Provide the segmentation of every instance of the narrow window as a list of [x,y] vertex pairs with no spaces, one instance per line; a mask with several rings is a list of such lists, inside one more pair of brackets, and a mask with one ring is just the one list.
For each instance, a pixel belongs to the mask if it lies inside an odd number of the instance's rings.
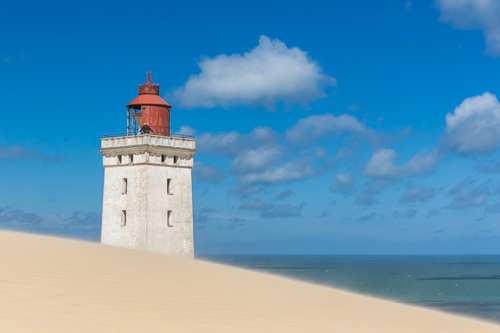
[[124,226],[126,226],[126,210],[122,210],[121,219],[121,224],[122,228]]
[[167,213],[167,226],[169,227],[173,227],[172,216],[171,217],[172,213],[172,210],[168,210]]
[[161,155],[161,163],[165,163],[165,158],[166,160],[165,156],[166,157],[165,155]]
[[130,154],[129,157],[129,163],[133,163],[133,154]]
[[173,162],[175,166],[178,162],[178,156],[174,156],[173,161]]
[[118,155],[118,164],[122,164],[122,155]]
[[123,178],[122,185],[122,194],[127,194],[127,178]]
[[167,179],[167,194],[172,194],[171,191],[171,179]]

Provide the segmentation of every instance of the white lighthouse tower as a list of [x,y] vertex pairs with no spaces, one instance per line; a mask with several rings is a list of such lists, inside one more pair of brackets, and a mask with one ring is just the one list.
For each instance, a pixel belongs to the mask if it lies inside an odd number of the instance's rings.
[[[105,244],[157,252],[165,254],[194,257],[191,166],[195,152],[195,137],[170,133],[170,105],[159,96],[159,85],[153,83],[148,72],[148,79],[144,84],[139,86],[139,96],[127,105],[127,133],[104,135],[101,141],[101,151],[105,169],[102,220],[101,242]],[[138,130],[145,122],[153,129],[153,133],[141,135]]]

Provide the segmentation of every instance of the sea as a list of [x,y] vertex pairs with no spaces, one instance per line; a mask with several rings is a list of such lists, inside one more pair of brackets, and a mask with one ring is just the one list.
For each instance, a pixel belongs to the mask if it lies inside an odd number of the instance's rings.
[[343,289],[380,298],[436,309],[457,314],[476,317],[500,323],[500,255],[360,255],[203,255],[196,258],[267,273],[274,274],[327,286]]

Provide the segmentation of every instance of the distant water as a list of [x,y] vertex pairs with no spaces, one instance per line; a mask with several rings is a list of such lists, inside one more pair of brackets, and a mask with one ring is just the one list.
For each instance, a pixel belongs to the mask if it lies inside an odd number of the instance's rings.
[[196,256],[202,259],[298,279],[388,299],[486,319],[500,323],[500,256],[494,255],[484,256],[480,255],[460,256],[337,256],[324,255],[320,256],[299,255],[213,255],[209,256]]

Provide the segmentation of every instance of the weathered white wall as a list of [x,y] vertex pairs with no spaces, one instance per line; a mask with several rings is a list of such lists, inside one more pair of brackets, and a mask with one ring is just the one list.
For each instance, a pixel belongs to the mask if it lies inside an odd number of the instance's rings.
[[[136,140],[129,140],[130,145],[126,144],[129,137],[120,140],[112,139],[103,139],[102,149],[105,172],[101,242],[105,244],[145,250],[174,255],[194,256],[192,194],[191,169],[193,165],[194,140],[177,139],[165,140],[154,140],[154,142],[162,141],[162,146],[145,144],[143,139],[139,145]],[[122,210],[126,210],[127,214],[126,226],[121,226],[121,218]],[[127,194],[122,193],[123,178],[127,178]],[[168,210],[172,211],[171,218],[172,226],[167,226],[167,218]],[[170,195],[167,190],[167,179],[171,179]],[[135,138],[144,139],[152,136],[141,136]],[[174,156],[178,156],[178,161],[174,165]],[[129,159],[129,155],[133,155],[133,163]],[[121,156],[121,164],[118,157]]]
[[[187,168],[164,167],[150,165],[148,168],[149,183],[148,181],[148,191],[147,212],[148,216],[147,227],[147,249],[156,252],[186,255],[194,256],[193,231],[192,198],[191,169]],[[172,227],[167,226],[167,214],[168,210],[172,210],[171,217]],[[167,178],[172,179],[171,184],[171,195],[166,195],[167,191]]]
[[[136,165],[138,166],[105,167],[102,220],[101,241],[104,244],[114,245],[131,248],[147,250],[147,245],[146,233],[147,227],[147,203],[148,197],[147,188],[148,178],[147,165]],[[127,210],[127,215],[126,226],[121,227],[121,218],[122,210]],[[127,178],[128,187],[127,194],[122,194],[122,184],[123,178]]]

